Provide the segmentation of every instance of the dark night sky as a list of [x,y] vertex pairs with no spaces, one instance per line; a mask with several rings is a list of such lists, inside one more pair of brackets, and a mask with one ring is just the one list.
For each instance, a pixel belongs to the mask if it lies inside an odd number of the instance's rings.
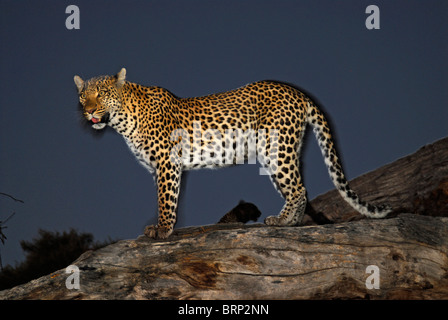
[[[448,1],[364,1],[360,0],[266,1],[21,1],[0,1],[0,190],[25,201],[23,205],[0,196],[0,221],[16,211],[4,232],[9,239],[0,248],[4,264],[13,264],[23,259],[19,241],[35,238],[39,228],[54,231],[64,231],[72,227],[93,234],[98,241],[107,238],[134,238],[141,234],[145,225],[156,221],[156,191],[152,177],[135,160],[120,136],[110,130],[98,139],[81,125],[73,76],[77,74],[84,78],[105,74],[114,74],[126,66],[128,80],[142,84],[163,86],[180,97],[195,96],[229,90],[257,80],[270,79],[292,83],[313,94],[331,120],[347,175],[350,179],[389,163],[448,135]],[[242,199],[255,203],[263,213],[261,219],[279,212],[284,202],[266,177],[258,175],[258,165],[246,165],[226,169],[189,172],[183,194],[177,226],[212,224]],[[333,188],[314,138],[309,130],[302,159],[304,179],[310,199]],[[66,6],[76,4],[80,10],[80,30],[69,30],[65,28]],[[365,26],[366,6],[376,4],[380,10],[380,30],[368,30]]]

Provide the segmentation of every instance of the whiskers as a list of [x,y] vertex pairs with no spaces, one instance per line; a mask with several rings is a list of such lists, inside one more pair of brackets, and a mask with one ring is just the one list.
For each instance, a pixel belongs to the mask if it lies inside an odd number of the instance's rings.
[[[81,104],[82,103],[78,103],[78,109],[75,116],[77,118],[79,126],[84,130],[90,133],[93,137],[97,138],[101,138],[106,130],[105,129],[101,130],[97,130],[93,128],[92,127],[92,122],[87,120],[84,110]],[[103,117],[102,120],[103,122]]]

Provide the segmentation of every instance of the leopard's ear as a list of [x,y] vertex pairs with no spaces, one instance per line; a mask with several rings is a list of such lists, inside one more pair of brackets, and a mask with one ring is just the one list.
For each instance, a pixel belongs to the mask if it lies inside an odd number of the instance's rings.
[[75,75],[74,77],[74,81],[77,87],[78,91],[79,94],[82,90],[84,86],[84,82],[79,76]]
[[122,68],[118,73],[116,76],[117,80],[116,86],[118,87],[116,88],[121,88],[123,85],[125,81],[126,75],[126,69],[124,68]]

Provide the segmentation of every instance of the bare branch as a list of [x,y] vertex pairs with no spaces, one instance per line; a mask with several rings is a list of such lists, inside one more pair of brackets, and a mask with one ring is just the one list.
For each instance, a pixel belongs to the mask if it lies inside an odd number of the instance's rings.
[[0,195],[3,195],[8,197],[17,202],[24,203],[24,201],[16,198],[8,194],[1,192],[0,191]]

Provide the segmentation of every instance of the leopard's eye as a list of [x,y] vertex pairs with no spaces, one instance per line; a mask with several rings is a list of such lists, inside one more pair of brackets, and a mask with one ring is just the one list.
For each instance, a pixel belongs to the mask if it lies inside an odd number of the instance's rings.
[[86,93],[84,92],[83,92],[80,94],[80,98],[83,99],[87,98],[86,97]]
[[100,90],[98,93],[98,96],[101,97],[105,95],[105,91],[104,90]]

